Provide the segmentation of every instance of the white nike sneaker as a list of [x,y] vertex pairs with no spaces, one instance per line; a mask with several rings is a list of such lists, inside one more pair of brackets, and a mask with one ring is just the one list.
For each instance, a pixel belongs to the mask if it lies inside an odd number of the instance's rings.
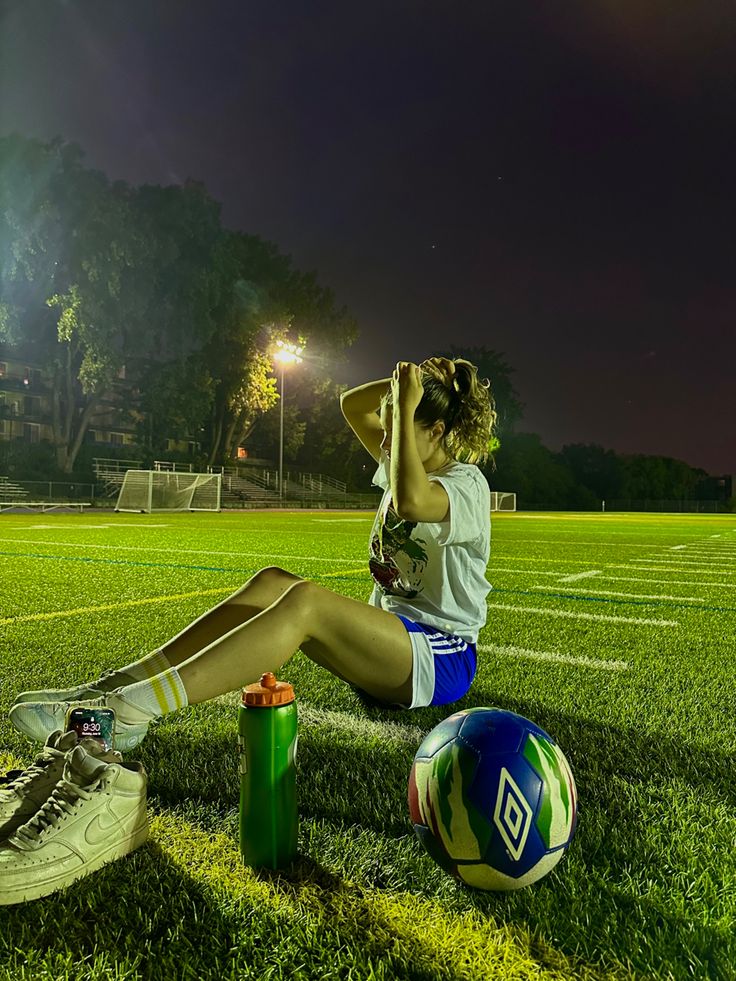
[[148,823],[146,805],[147,776],[141,763],[106,763],[88,752],[82,744],[67,754],[63,775],[47,800],[33,817],[0,846],[0,905],[10,905],[42,897],[60,890],[104,865],[133,851],[148,839]]
[[53,690],[42,690],[21,692],[15,698],[13,704],[29,702],[73,702],[84,701],[102,696],[106,690],[99,687],[94,682],[85,684],[72,688]]
[[[42,752],[30,767],[24,770],[13,770],[0,777],[0,842],[6,839],[37,812],[48,798],[57,782],[61,779],[66,758],[69,752],[77,746],[78,740],[76,731],[55,731],[48,738]],[[89,753],[109,762],[122,762],[122,756],[113,750],[106,751],[99,742],[86,738],[81,741]]]
[[[107,698],[116,693],[105,693],[99,697],[80,702],[71,701],[33,702],[19,702],[12,706],[9,717],[14,726],[34,741],[44,741],[52,731],[65,728],[66,715],[69,708],[78,705],[86,708],[101,707],[109,707]],[[124,723],[116,713],[113,741],[115,749],[122,752],[132,749],[140,743],[147,733],[150,720],[132,724]]]

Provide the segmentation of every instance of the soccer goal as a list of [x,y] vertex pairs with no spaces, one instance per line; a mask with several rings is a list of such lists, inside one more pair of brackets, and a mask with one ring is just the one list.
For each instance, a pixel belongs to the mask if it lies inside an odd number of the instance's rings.
[[513,492],[492,492],[490,493],[491,501],[491,511],[516,511],[516,494]]
[[149,513],[153,511],[219,511],[221,506],[221,474],[184,473],[161,471],[127,470],[114,511],[128,511]]

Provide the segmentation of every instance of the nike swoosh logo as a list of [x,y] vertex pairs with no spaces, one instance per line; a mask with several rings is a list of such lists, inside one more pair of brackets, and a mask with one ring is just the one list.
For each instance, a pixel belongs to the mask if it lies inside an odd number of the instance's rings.
[[98,814],[92,820],[85,830],[85,840],[92,845],[96,845],[101,843],[110,839],[112,833],[120,827],[120,822],[112,816],[108,814],[108,824],[103,819],[104,815]]

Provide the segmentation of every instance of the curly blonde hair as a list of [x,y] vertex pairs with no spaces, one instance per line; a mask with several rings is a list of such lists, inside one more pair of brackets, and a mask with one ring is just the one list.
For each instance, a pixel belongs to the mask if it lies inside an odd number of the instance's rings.
[[[453,459],[463,462],[478,464],[484,463],[490,457],[497,415],[489,381],[479,379],[476,366],[464,359],[452,359],[456,371],[451,376],[429,361],[420,365],[421,379],[424,390],[422,398],[415,412],[415,421],[425,428],[429,428],[440,420],[445,426],[443,440],[446,451]],[[391,406],[391,394],[389,390],[384,400],[387,406]]]

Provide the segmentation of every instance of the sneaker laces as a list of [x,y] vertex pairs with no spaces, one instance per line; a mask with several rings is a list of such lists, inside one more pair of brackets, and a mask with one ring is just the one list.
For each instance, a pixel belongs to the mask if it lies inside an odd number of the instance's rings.
[[17,829],[10,841],[22,850],[29,850],[38,847],[41,834],[49,828],[54,827],[65,816],[72,813],[80,800],[88,800],[92,798],[94,790],[99,786],[102,774],[85,788],[63,778],[56,784],[50,796],[37,813],[24,825]]
[[39,776],[44,774],[55,758],[63,757],[67,754],[49,746],[45,748],[43,755],[36,760],[31,766],[24,770],[10,770],[0,780],[0,785],[3,789],[12,790],[17,792],[28,788]]

